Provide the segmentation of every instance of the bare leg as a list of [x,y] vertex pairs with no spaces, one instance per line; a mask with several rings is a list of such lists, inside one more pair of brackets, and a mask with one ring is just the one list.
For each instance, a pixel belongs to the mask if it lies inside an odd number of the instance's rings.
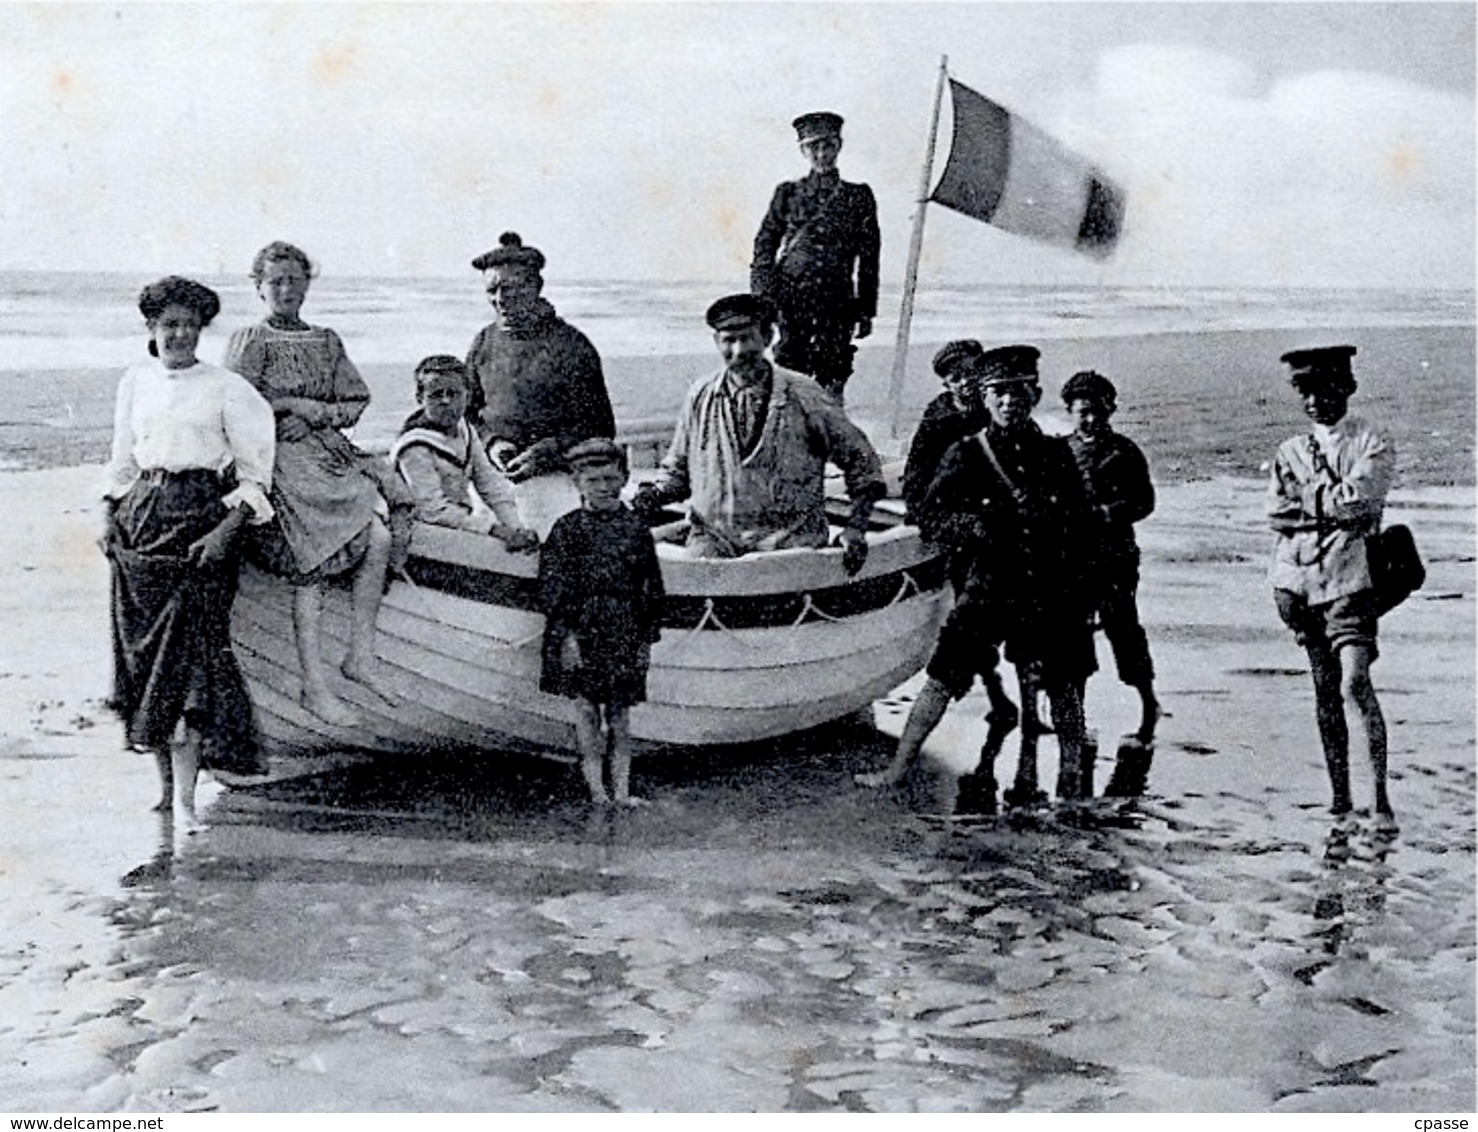
[[630,792],[630,775],[631,757],[629,723],[629,709],[624,706],[611,706],[606,709],[606,718],[609,735],[609,752],[613,798],[619,804],[635,807],[644,804],[644,799],[632,796]]
[[172,812],[176,830],[185,834],[194,833],[203,827],[196,816],[195,797],[201,739],[200,733],[187,725],[181,738],[171,745],[172,797]]
[[1084,716],[1081,696],[1076,685],[1066,681],[1060,686],[1048,691],[1051,715],[1059,749],[1058,797],[1066,799],[1090,797],[1092,789],[1091,768],[1084,765]]
[[1032,668],[1030,665],[1018,669],[1018,681],[1021,700],[1021,722],[1022,730],[1036,736],[1046,733],[1047,729],[1042,723],[1040,711],[1040,682]]
[[294,625],[303,686],[301,697],[303,706],[324,721],[337,726],[350,726],[359,718],[352,708],[330,690],[321,651],[322,591],[316,584],[294,587],[293,596]]
[[1020,732],[1016,769],[1012,785],[1003,792],[1002,799],[1008,806],[1028,806],[1045,800],[1045,795],[1039,797],[1038,778],[1038,734],[1034,731],[1024,726]]
[[1344,704],[1348,706],[1356,721],[1357,731],[1365,746],[1372,776],[1374,810],[1378,817],[1394,820],[1387,792],[1387,764],[1388,736],[1382,710],[1370,677],[1371,651],[1366,645],[1346,645],[1340,650],[1341,692]]
[[1147,745],[1153,742],[1157,726],[1164,713],[1155,695],[1152,683],[1147,680],[1143,683],[1134,686],[1139,695],[1141,704],[1141,720],[1139,728],[1135,733],[1136,739]]
[[161,783],[161,798],[151,809],[156,812],[170,812],[173,802],[173,773],[172,768],[173,756],[170,751],[156,748],[153,752]]
[[909,765],[918,754],[923,744],[944,716],[951,699],[949,690],[935,678],[929,676],[910,711],[894,757],[882,771],[854,774],[854,780],[858,785],[873,788],[896,784],[903,778]]
[[603,781],[603,769],[607,740],[601,725],[600,707],[591,701],[580,699],[576,701],[576,717],[575,721],[577,746],[581,757],[581,771],[589,790],[593,803],[608,804],[610,800]]
[[[1314,686],[1316,717],[1332,791],[1331,812],[1337,815],[1348,813],[1351,807],[1348,749],[1349,739],[1343,701],[1340,657],[1326,647],[1307,648]],[[1381,721],[1381,756],[1384,764],[1384,725]]]
[[341,669],[345,676],[384,697],[393,694],[378,677],[375,650],[378,614],[383,596],[391,549],[391,535],[377,517],[370,525],[370,543],[363,560],[354,574],[352,592],[350,644]]
[[1011,700],[1007,694],[1001,677],[997,668],[992,667],[984,676],[984,684],[990,706],[986,719],[990,727],[1001,727],[1009,729],[1017,724],[1019,717],[1017,706]]
[[1037,740],[1041,730],[1037,707],[1038,690],[1037,681],[1030,666],[1020,665],[1017,670],[1019,691],[1022,707],[1021,737],[1013,785],[1002,796],[1007,805],[1016,806],[1029,805],[1036,801],[1038,790],[1038,753]]

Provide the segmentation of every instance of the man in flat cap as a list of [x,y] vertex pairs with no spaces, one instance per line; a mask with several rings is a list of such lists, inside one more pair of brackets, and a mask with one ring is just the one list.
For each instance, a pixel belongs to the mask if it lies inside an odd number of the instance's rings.
[[468,417],[484,443],[492,462],[512,480],[521,516],[543,537],[558,516],[580,505],[579,496],[570,479],[563,453],[574,444],[591,437],[615,437],[614,416],[597,351],[583,333],[558,317],[552,305],[541,297],[545,256],[536,248],[524,245],[517,233],[503,233],[498,247],[473,259],[472,266],[483,274],[486,297],[498,316],[473,339],[465,364],[472,378]]
[[1317,723],[1332,789],[1331,813],[1341,818],[1352,809],[1349,762],[1350,720],[1355,721],[1359,742],[1365,747],[1372,776],[1372,800],[1378,830],[1396,830],[1386,784],[1387,730],[1369,671],[1377,655],[1378,614],[1366,550],[1366,538],[1379,530],[1395,466],[1395,447],[1383,431],[1346,411],[1357,385],[1350,365],[1357,348],[1347,345],[1290,351],[1281,356],[1313,429],[1284,441],[1276,453],[1267,506],[1276,541],[1270,572],[1278,613],[1307,652],[1314,686]]
[[837,170],[843,119],[832,112],[815,112],[794,119],[800,148],[812,167],[807,177],[778,185],[755,239],[751,269],[751,292],[770,298],[778,308],[780,337],[775,354],[777,364],[810,375],[840,402],[853,366],[854,340],[869,337],[877,308],[880,238],[875,199],[869,185],[842,181]]
[[700,557],[732,557],[755,551],[828,545],[829,527],[824,507],[824,469],[829,461],[842,471],[852,505],[851,517],[838,540],[843,549],[843,567],[849,575],[861,570],[867,555],[865,532],[875,502],[887,493],[878,456],[867,439],[830,397],[804,376],[772,363],[765,355],[773,335],[775,311],[768,299],[743,293],[722,298],[709,307],[706,318],[725,366],[718,372],[695,382],[688,392],[658,479],[641,487],[633,504],[638,512],[653,516],[665,503],[689,499],[689,548]]
[[[1092,790],[1085,778],[1081,686],[1096,665],[1081,576],[1092,566],[1082,549],[1088,514],[1081,480],[1065,439],[1045,435],[1030,416],[1041,395],[1035,346],[1007,346],[983,353],[975,363],[988,417],[983,428],[949,448],[918,510],[922,535],[949,553],[951,577],[961,579],[959,596],[946,621],[927,671],[928,678],[911,710],[893,760],[883,771],[855,776],[861,786],[881,786],[899,782],[953,699],[963,698],[979,675],[994,665],[994,649],[1004,646],[1006,658],[1018,669],[1023,703],[1033,703],[1038,686],[1047,692],[1060,753],[1057,796],[1074,799]],[[1037,801],[1036,729],[1024,729],[1015,782],[1004,798],[1010,805]]]

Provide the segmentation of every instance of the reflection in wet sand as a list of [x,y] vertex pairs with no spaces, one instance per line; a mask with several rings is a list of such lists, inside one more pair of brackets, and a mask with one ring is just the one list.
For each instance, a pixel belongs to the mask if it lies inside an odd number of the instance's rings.
[[[99,1107],[182,1109],[1081,1111],[1342,1106],[1341,1095],[1379,1080],[1392,1059],[1435,1056],[1452,1037],[1431,1021],[1462,1014],[1448,988],[1401,960],[1401,984],[1366,986],[1389,977],[1370,960],[1383,932],[1429,936],[1431,957],[1453,952],[1430,935],[1444,917],[1433,896],[1361,848],[1345,862],[1296,842],[1250,837],[1232,825],[1173,831],[1155,815],[1155,798],[1110,797],[1069,807],[997,808],[991,757],[961,776],[924,761],[891,798],[854,791],[849,773],[886,755],[887,738],[852,728],[739,762],[716,756],[637,766],[653,805],[641,813],[590,811],[569,768],[540,762],[382,761],[222,795],[211,812],[211,830],[130,870],[113,918],[122,931],[119,1014],[130,1039],[113,1050],[114,1073],[91,1093]],[[1352,1043],[1347,1019],[1357,1014],[1371,1036]]]

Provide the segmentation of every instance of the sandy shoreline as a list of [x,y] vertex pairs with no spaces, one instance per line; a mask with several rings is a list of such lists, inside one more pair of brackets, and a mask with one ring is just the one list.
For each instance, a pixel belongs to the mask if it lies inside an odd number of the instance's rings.
[[[750,767],[637,765],[653,807],[617,830],[587,823],[567,772],[426,764],[329,773],[256,793],[204,788],[216,824],[176,862],[161,856],[150,766],[119,751],[119,725],[99,706],[107,684],[106,569],[96,549],[95,467],[0,473],[13,550],[0,564],[0,758],[8,848],[0,867],[9,894],[0,923],[0,1093],[16,1111],[802,1109],[1086,1111],[1471,1111],[1474,1104],[1474,521],[1471,487],[1398,489],[1390,515],[1413,526],[1430,567],[1428,587],[1384,623],[1376,678],[1392,727],[1393,796],[1403,831],[1389,853],[1357,837],[1352,857],[1332,858],[1304,659],[1278,624],[1265,589],[1260,481],[1222,478],[1168,488],[1140,536],[1145,549],[1144,613],[1169,710],[1144,799],[1076,828],[1056,821],[945,823],[982,736],[978,695],[954,708],[915,775],[893,794],[854,791],[849,773],[882,758],[906,708],[907,686],[876,709],[883,735]],[[1132,725],[1133,701],[1107,670],[1091,683],[1088,708],[1109,773],[1114,737]]]
[[[1344,341],[1358,343],[1361,390],[1355,407],[1388,425],[1399,447],[1401,482],[1408,486],[1474,483],[1474,327],[1333,327],[1321,330],[1228,331],[1041,340],[1045,411],[1058,412],[1057,391],[1066,377],[1079,368],[1096,368],[1112,377],[1121,390],[1119,426],[1145,447],[1158,483],[1170,484],[1217,476],[1254,476],[1282,438],[1302,426],[1296,402],[1288,395],[1278,355],[1297,346]],[[66,467],[106,459],[117,370],[0,370],[0,468]],[[604,364],[618,419],[672,417],[690,381],[710,371],[717,361],[699,334],[690,355],[606,358]],[[386,446],[413,405],[412,358],[400,365],[375,364],[362,367],[374,398],[355,435],[364,444]],[[849,411],[887,444],[891,343],[861,348],[848,397]],[[938,343],[914,343],[902,400],[904,435],[938,387],[928,363]],[[989,341],[989,312],[982,312],[976,335]]]

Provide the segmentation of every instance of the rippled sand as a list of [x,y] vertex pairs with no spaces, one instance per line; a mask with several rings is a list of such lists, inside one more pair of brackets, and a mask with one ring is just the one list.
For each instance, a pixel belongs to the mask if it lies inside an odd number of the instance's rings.
[[[914,685],[877,706],[878,732],[853,722],[767,749],[636,764],[635,785],[653,804],[637,813],[590,814],[569,766],[525,760],[342,761],[245,789],[203,788],[211,829],[178,845],[147,808],[155,788],[150,765],[118,751],[118,726],[97,706],[107,678],[100,561],[84,558],[86,477],[67,471],[0,476],[0,504],[47,496],[49,512],[0,568],[0,611],[36,628],[0,665],[0,802],[7,831],[0,936],[0,1095],[16,1111],[113,1110],[1472,1111],[1474,1104],[1473,518],[1470,489],[1413,492],[1399,501],[1430,562],[1428,589],[1384,623],[1376,676],[1391,727],[1397,838],[1331,828],[1303,658],[1278,624],[1264,587],[1260,484],[1225,480],[1170,489],[1145,529],[1144,611],[1171,716],[1149,761],[1115,749],[1135,706],[1108,669],[1090,685],[1089,720],[1100,732],[1099,799],[1082,806],[1001,812],[976,766],[985,702],[975,695],[954,708],[925,759],[896,791],[858,791],[850,775],[887,757]],[[1007,735],[996,771],[1008,780],[1021,738]],[[1056,771],[1051,737],[1040,742],[1044,782]],[[58,523],[57,498],[76,504]]]

